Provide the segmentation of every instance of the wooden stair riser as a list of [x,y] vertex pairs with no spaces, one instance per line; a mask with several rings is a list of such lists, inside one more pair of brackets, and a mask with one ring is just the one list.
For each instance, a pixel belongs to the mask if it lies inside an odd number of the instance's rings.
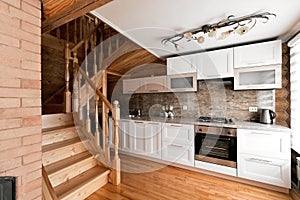
[[43,115],[42,118],[42,129],[44,129],[56,127],[69,125],[73,125],[74,124],[73,115],[72,113],[59,113],[57,114]]
[[51,131],[43,133],[42,144],[43,145],[53,144],[54,143],[59,142],[73,138],[78,137],[77,131],[76,131],[75,127],[69,127],[71,128],[67,128],[59,130]]
[[[58,195],[59,199],[63,200],[84,199],[100,188],[107,183],[108,183],[108,180],[109,170],[102,170],[101,172],[97,169],[101,169],[101,167],[97,166],[84,173],[81,174],[68,182],[65,183],[54,188],[54,189]],[[69,183],[72,182],[72,184]],[[66,191],[68,192],[63,192]]]
[[86,150],[82,142],[79,139],[79,141],[73,144],[68,145],[57,149],[54,149],[50,151],[43,152],[43,159],[42,159],[44,166],[46,166],[50,164],[58,161],[75,155],[76,154],[84,152]]
[[97,162],[93,157],[89,157],[68,167],[64,168],[61,170],[49,175],[49,178],[53,187],[57,187],[56,186],[73,178],[90,169],[96,166],[97,166]]

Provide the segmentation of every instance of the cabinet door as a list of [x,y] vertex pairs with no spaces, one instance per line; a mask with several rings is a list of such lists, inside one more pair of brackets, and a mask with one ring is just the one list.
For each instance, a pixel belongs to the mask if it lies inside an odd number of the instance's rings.
[[145,126],[146,128],[144,121],[132,121],[130,124],[130,136],[131,134],[130,150],[134,153],[145,154],[147,153],[146,148],[146,135]]
[[238,176],[244,178],[252,180],[279,186],[281,187],[290,188],[291,184],[290,177],[290,160],[274,159],[266,157],[257,156],[246,154],[240,154],[238,158]]
[[123,82],[123,94],[129,94],[136,93],[140,91],[140,85],[141,87],[140,79],[124,79]]
[[167,59],[167,75],[181,74],[184,73],[191,73],[196,72],[195,61],[195,56],[193,55],[185,55],[187,56],[182,56],[170,58]]
[[209,79],[218,78],[233,77],[233,48],[229,48],[229,49],[218,50],[209,52],[201,53],[197,54],[197,79]]
[[274,41],[255,44],[247,45],[244,46],[234,47],[234,68],[249,67],[267,65],[281,64],[282,62],[281,40],[278,40]]
[[237,129],[237,137],[238,153],[244,153],[263,156],[277,158],[285,159],[289,159],[290,155],[290,133],[283,132],[265,131],[259,130]]
[[266,66],[258,67],[243,68],[235,69],[234,72],[234,90],[258,89],[269,89],[280,88],[282,87],[281,66],[282,65],[270,65]]
[[121,150],[130,151],[130,121],[128,120],[119,120],[119,147]]
[[163,141],[167,143],[173,143],[173,142],[181,144],[192,145],[194,141],[194,127],[193,125],[179,124],[173,124],[167,123],[163,125],[162,138]]
[[157,122],[146,122],[145,125],[145,138],[146,152],[147,156],[153,157],[161,159],[161,123]]
[[141,79],[141,84],[142,92],[145,93],[151,93],[162,92],[166,92],[167,90],[167,80],[166,76],[160,76],[156,77],[150,77]]
[[165,144],[163,147],[162,159],[168,161],[181,164],[192,166],[194,167],[194,147],[192,146],[187,146],[183,144],[169,143],[171,144],[166,143]]

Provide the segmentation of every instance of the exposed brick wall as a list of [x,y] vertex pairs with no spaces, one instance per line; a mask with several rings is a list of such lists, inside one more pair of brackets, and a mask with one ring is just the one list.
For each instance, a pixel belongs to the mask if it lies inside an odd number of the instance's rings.
[[276,90],[276,97],[275,102],[276,100],[276,113],[277,115],[276,120],[276,124],[281,125],[286,127],[290,127],[290,70],[290,50],[287,44],[283,44],[282,47],[282,88]]
[[40,0],[0,0],[0,67],[0,168],[0,176],[17,176],[17,199],[22,200],[41,199],[41,158],[42,154],[41,149],[41,5]]

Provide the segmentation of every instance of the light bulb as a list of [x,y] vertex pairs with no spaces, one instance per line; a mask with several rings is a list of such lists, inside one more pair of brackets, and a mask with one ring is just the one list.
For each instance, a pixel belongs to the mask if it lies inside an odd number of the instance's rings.
[[211,30],[208,34],[209,37],[215,37],[215,36],[217,32],[217,28],[213,28],[213,30]]
[[179,51],[180,49],[179,45],[177,44],[175,44],[175,47],[176,51]]
[[185,34],[184,32],[184,37],[189,40],[191,40],[193,35],[191,32],[186,32]]
[[229,31],[222,32],[222,33],[218,39],[218,40],[222,40],[228,37],[233,31],[234,30],[227,30]]
[[205,40],[206,39],[202,36],[200,36],[201,37],[198,37],[197,41],[199,42],[197,43],[201,43],[200,44],[204,42]]
[[239,34],[239,35],[243,35],[247,33],[248,33],[249,29],[249,27],[245,26],[243,26],[237,29],[236,30],[235,32]]

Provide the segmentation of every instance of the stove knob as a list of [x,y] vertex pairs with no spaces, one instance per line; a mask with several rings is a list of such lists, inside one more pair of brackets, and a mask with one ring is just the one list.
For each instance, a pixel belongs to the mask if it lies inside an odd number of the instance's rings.
[[202,129],[200,127],[199,131],[202,132]]
[[229,131],[226,133],[229,135],[231,135],[231,132]]

